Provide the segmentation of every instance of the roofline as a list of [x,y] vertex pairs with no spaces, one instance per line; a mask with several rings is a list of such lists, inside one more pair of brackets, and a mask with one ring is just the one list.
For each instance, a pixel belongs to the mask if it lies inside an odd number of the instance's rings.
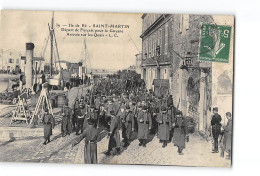
[[164,19],[170,16],[172,14],[161,14],[161,16],[157,19],[156,20],[153,24],[152,24],[142,33],[140,37],[143,38],[145,35],[146,34],[154,27],[160,22]]

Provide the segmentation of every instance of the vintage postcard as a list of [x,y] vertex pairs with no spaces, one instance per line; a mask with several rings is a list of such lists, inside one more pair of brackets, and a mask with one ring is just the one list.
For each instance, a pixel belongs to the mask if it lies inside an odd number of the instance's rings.
[[233,86],[234,16],[217,15],[128,13],[97,13],[79,12],[2,10],[1,14],[0,33],[0,162],[66,163],[71,164],[130,164],[186,166],[231,167],[232,151]]

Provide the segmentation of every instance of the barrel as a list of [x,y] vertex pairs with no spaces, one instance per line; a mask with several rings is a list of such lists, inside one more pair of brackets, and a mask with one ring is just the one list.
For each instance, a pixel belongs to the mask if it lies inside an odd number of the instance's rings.
[[59,95],[57,99],[57,107],[63,107],[63,106],[65,103],[65,99],[66,99],[65,95]]

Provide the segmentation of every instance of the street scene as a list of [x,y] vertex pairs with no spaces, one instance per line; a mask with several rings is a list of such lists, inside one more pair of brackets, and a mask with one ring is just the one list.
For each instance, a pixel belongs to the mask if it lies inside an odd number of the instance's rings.
[[[233,60],[234,16],[157,14],[80,13],[76,12],[20,11],[7,11],[1,12],[1,31],[7,35],[0,35],[2,41],[1,45],[0,86],[0,162],[64,163],[69,164],[127,164],[185,166],[231,167],[232,158],[233,80]],[[16,30],[10,22],[15,20],[21,26]],[[15,37],[18,42],[9,42]]]

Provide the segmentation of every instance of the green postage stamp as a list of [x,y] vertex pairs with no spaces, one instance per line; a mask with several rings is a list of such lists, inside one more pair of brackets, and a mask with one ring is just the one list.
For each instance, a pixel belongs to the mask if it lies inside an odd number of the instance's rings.
[[218,25],[214,24],[202,24],[201,33],[201,37],[199,51],[199,60],[204,61],[220,62],[224,63],[228,63],[229,61],[230,44],[231,34],[231,26]]

